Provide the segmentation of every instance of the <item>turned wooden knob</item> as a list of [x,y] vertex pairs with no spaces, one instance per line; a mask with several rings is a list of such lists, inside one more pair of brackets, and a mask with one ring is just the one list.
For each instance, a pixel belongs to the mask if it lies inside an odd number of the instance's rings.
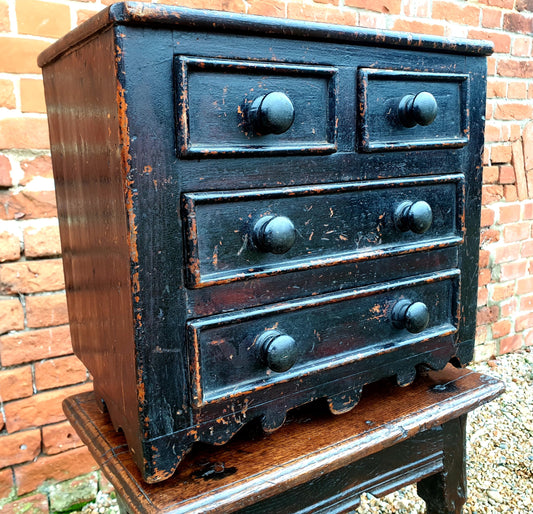
[[438,108],[437,102],[434,96],[428,92],[421,92],[415,95],[407,95],[402,98],[398,107],[398,113],[401,123],[406,127],[413,127],[418,124],[419,125],[426,126],[432,123],[436,117]]
[[264,216],[254,225],[252,237],[254,243],[260,251],[276,254],[282,254],[287,252],[294,244],[296,236],[296,230],[291,220],[284,216]]
[[257,341],[257,346],[259,347],[262,361],[273,371],[278,372],[284,372],[290,369],[296,362],[298,355],[296,342],[292,337],[277,330],[269,330],[260,336]]
[[408,300],[401,300],[393,306],[391,318],[394,326],[399,329],[405,329],[412,333],[418,333],[423,331],[427,326],[429,322],[429,312],[427,306],[422,302],[412,302]]
[[254,99],[248,111],[248,118],[254,130],[258,135],[277,134],[281,134],[285,132],[292,126],[295,115],[294,107],[291,101],[287,95],[281,92],[271,92]]
[[407,201],[401,203],[397,208],[394,215],[396,227],[401,231],[404,232],[409,230],[420,235],[425,232],[431,227],[433,215],[431,207],[426,201],[417,201],[415,202]]

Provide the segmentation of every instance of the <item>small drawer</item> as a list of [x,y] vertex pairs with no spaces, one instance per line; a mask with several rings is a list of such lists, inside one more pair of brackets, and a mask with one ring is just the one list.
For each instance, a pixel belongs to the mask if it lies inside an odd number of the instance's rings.
[[338,264],[439,248],[460,243],[463,237],[464,211],[463,200],[464,176],[454,175],[424,177],[407,180],[387,180],[256,191],[185,193],[183,198],[187,251],[186,267],[189,287],[201,287],[244,279]]
[[336,151],[336,120],[337,70],[332,67],[201,58],[178,56],[175,61],[177,144],[179,155],[183,158],[217,157],[247,155],[329,154]]
[[448,147],[460,147],[466,145],[469,139],[469,102],[468,75],[459,74],[411,72],[389,70],[361,69],[358,72],[358,135],[359,151],[367,152]]
[[410,345],[416,353],[416,344],[455,333],[457,329],[459,286],[459,269],[444,272],[354,289],[345,292],[325,295],[190,321],[188,325],[193,393],[194,404],[199,406],[244,394],[290,380],[299,380],[311,374],[318,374],[339,366],[350,366],[365,360],[365,366],[378,366],[395,360],[391,353]]

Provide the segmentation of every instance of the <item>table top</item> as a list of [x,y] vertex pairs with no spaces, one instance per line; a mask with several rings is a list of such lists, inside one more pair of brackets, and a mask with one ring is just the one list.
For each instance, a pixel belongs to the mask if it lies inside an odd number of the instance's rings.
[[449,364],[443,371],[423,371],[411,386],[399,388],[389,379],[365,387],[360,403],[350,412],[337,416],[330,414],[325,405],[314,403],[292,411],[282,429],[266,435],[247,427],[230,442],[222,446],[197,445],[183,460],[173,477],[159,484],[145,484],[131,457],[123,434],[115,431],[108,416],[99,411],[92,392],[84,393],[66,399],[63,406],[67,416],[107,477],[126,502],[131,513],[209,513],[230,512],[278,494],[405,440],[421,432],[456,418],[499,396],[504,390],[503,383],[491,377],[465,369],[456,369]]

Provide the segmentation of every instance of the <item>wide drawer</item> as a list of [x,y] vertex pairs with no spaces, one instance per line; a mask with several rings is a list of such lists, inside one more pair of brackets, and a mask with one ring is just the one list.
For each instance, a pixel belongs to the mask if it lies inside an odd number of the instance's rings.
[[[403,347],[454,333],[458,323],[459,269],[445,272],[354,289],[340,293],[325,295],[190,321],[188,325],[188,333],[191,363],[193,402],[198,406],[247,393],[282,382],[368,359],[368,366],[381,365],[383,359],[390,359],[390,353]],[[406,324],[407,311],[413,320]]]
[[469,102],[468,75],[461,74],[412,72],[363,68],[358,71],[358,112],[359,149],[365,152],[465,146],[469,139]]
[[216,157],[246,155],[325,154],[336,151],[336,120],[337,70],[333,67],[177,56],[175,60],[176,92],[176,111],[178,150],[180,156],[186,158]]
[[461,242],[463,237],[464,209],[463,200],[464,176],[456,175],[417,178],[408,180],[388,180],[254,191],[186,193],[183,197],[187,252],[186,267],[189,287],[199,287],[288,271],[308,269],[443,247]]

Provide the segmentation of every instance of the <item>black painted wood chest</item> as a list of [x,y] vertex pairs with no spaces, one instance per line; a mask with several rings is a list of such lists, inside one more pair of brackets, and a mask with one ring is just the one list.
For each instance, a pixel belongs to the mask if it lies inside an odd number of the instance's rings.
[[145,480],[155,482],[169,477],[194,442],[223,444],[247,422],[260,423],[267,432],[279,427],[290,408],[318,399],[338,414],[355,407],[364,384],[395,375],[398,385],[409,385],[420,365],[440,369],[449,361],[459,366],[471,361],[474,345],[486,61],[493,48],[487,43],[460,41],[137,3],[114,4],[43,52],[38,63],[43,67],[73,346],[94,377],[95,395],[108,409],[115,427],[121,427]]

